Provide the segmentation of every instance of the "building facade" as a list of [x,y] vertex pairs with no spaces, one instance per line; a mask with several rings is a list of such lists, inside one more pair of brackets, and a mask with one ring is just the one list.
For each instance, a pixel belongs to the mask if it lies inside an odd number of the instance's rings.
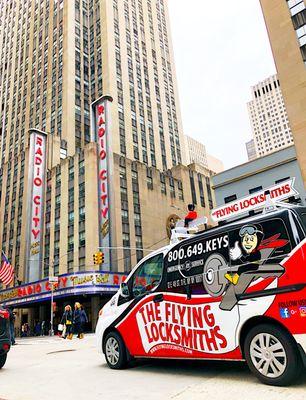
[[[0,292],[0,301],[22,308],[21,322],[48,319],[50,288],[45,282],[49,274],[59,276],[61,282],[73,282],[67,288],[59,284],[55,295],[59,314],[65,302],[80,299],[91,316],[96,315],[98,308],[118,286],[123,275],[148,251],[166,243],[169,220],[183,216],[188,202],[196,202],[199,213],[207,215],[214,202],[210,186],[210,172],[205,168],[187,165],[182,131],[167,7],[165,0],[74,0],[36,1],[0,0],[0,118],[1,122],[0,151],[0,246],[16,269],[14,287]],[[98,147],[94,140],[90,118],[90,104],[104,93],[113,97],[109,116],[113,175],[111,184],[114,195],[112,221],[114,233],[112,240],[112,264],[94,265],[93,254],[99,249],[98,168]],[[47,133],[45,147],[40,147],[39,141],[33,145],[29,131],[33,128]],[[33,287],[28,265],[35,261],[37,282]],[[38,195],[34,189],[36,183],[42,192]],[[30,235],[40,239],[29,243]],[[45,178],[33,175],[42,173],[44,168]],[[42,158],[46,165],[42,167]]]
[[248,161],[251,161],[257,158],[257,156],[255,146],[254,139],[252,139],[246,143],[246,148],[248,159]]
[[301,0],[261,0],[261,5],[267,29],[281,87],[283,96],[296,149],[298,159],[304,181],[306,184],[306,116],[305,112],[306,98],[306,66],[305,68],[306,56],[305,28],[306,26],[306,10],[305,1]]
[[207,168],[214,173],[218,173],[224,170],[224,166],[222,161],[211,155],[207,153],[206,148],[204,144],[198,141],[187,135],[186,136],[187,156],[190,163],[195,163],[201,165],[206,168]]
[[290,201],[297,201],[306,206],[306,193],[294,146],[290,146],[255,160],[242,164],[218,174],[213,177],[213,187],[215,194],[217,206],[220,206],[259,192],[276,185],[294,178],[293,185],[298,194]]
[[196,163],[207,167],[208,165],[207,154],[205,145],[187,135],[186,134],[187,147],[189,158],[190,163]]
[[286,111],[285,105],[283,99],[279,81],[276,74],[252,87],[252,100],[247,105],[252,130],[255,149],[257,157],[269,154],[272,152],[293,144],[293,140]]

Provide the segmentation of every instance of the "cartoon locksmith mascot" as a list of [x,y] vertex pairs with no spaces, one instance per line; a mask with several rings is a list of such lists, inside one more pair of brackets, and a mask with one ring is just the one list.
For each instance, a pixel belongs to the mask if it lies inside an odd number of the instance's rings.
[[254,225],[248,225],[242,227],[239,232],[239,235],[241,239],[241,248],[237,240],[234,247],[230,249],[230,257],[233,262],[232,265],[239,265],[237,272],[233,275],[227,273],[225,276],[227,280],[235,285],[238,283],[240,275],[247,272],[254,271],[258,270],[259,266],[259,262],[261,259],[260,245],[264,235],[263,232]]
[[[233,266],[237,265],[238,268],[236,273],[232,274],[225,274],[225,278],[234,285],[237,285],[242,274],[251,274],[259,270],[261,265],[265,264],[266,259],[271,256],[275,249],[285,246],[289,242],[284,239],[279,239],[280,234],[274,235],[264,240],[264,234],[261,226],[249,225],[245,225],[240,229],[239,233],[241,244],[237,240],[234,247],[230,249],[230,256]],[[263,250],[265,250],[265,257],[263,254]]]

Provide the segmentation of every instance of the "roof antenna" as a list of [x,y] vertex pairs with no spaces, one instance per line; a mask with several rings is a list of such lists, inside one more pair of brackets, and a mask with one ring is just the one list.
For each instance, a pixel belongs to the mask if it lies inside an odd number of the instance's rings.
[[276,205],[272,199],[271,196],[270,190],[266,190],[264,193],[265,197],[265,203],[263,211],[263,214],[265,214],[269,212],[273,211],[277,209]]

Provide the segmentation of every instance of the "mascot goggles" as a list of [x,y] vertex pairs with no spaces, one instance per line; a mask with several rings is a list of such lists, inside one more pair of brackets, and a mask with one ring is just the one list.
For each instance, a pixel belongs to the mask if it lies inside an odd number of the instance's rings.
[[239,234],[242,238],[245,234],[251,235],[254,235],[255,233],[259,233],[263,234],[263,232],[259,230],[254,226],[244,226],[246,227],[242,227],[239,232]]

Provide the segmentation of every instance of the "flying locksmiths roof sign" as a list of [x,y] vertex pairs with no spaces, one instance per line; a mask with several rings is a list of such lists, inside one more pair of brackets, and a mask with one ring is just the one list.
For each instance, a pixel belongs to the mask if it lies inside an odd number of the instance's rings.
[[292,178],[270,187],[234,201],[226,204],[217,208],[213,209],[211,214],[213,221],[218,222],[232,217],[236,217],[242,214],[250,211],[259,209],[264,208],[266,200],[265,192],[269,190],[271,199],[275,201],[280,201],[299,194],[293,187],[295,179],[296,178]]

